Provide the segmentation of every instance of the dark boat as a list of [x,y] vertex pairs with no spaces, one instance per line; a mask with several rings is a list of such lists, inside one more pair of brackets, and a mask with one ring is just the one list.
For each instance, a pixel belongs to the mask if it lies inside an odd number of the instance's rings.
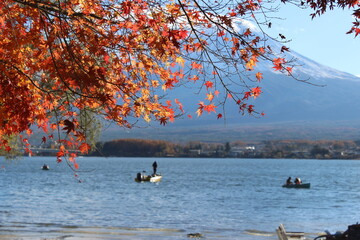
[[299,184],[285,184],[281,187],[290,188],[310,188],[310,183],[303,183]]
[[50,169],[48,165],[44,164],[41,168],[41,170],[49,170]]

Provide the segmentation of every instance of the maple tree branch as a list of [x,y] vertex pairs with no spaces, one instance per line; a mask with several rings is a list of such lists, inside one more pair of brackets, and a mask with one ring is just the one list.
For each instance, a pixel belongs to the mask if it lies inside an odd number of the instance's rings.
[[61,14],[59,15],[66,16],[81,17],[92,23],[92,22],[87,16],[100,20],[104,20],[106,19],[102,17],[95,14],[89,13],[90,14],[85,14],[81,12],[75,12],[71,14],[68,11],[61,9],[61,7],[54,4],[51,4],[51,2],[44,2],[40,0],[37,1],[33,0],[25,1],[27,0],[13,0],[13,1],[23,5],[39,9],[40,10],[46,12],[55,17],[59,17],[60,16],[52,13],[54,13]]
[[[223,58],[223,56],[219,55],[220,54],[214,52],[205,45],[200,37],[197,33],[196,29],[192,23],[192,21],[188,15],[186,10],[185,10],[183,5],[180,0],[178,0],[178,2],[182,9],[185,15],[190,26],[196,37],[199,41],[203,49],[205,50],[204,53],[207,57],[207,59],[217,74],[222,85],[228,93],[229,93],[233,92],[227,87],[227,85],[219,72],[219,69],[212,59],[209,52],[209,51],[214,53],[213,54]],[[199,5],[195,0],[195,2],[199,8],[206,18],[216,26],[220,28],[222,28],[232,35],[234,35],[234,32],[226,28],[219,23],[212,20],[207,14]],[[230,59],[234,61],[236,61],[232,58],[229,58],[230,61]],[[246,82],[242,80],[243,84],[244,83]],[[237,97],[233,99],[237,99],[239,97]],[[242,39],[241,35],[239,37]]]
[[36,81],[34,80],[29,76],[25,73],[19,68],[13,64],[7,61],[5,61],[1,59],[0,58],[0,63],[4,63],[2,64],[7,65],[14,69],[19,73],[22,75],[32,83],[32,85],[41,91],[45,93],[57,92],[56,90],[50,91],[43,88],[42,88],[35,83]]

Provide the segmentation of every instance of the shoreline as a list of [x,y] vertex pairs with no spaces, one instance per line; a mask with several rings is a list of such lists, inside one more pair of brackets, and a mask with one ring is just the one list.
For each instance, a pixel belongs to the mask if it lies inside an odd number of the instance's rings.
[[[192,232],[181,229],[134,227],[115,227],[85,226],[63,225],[48,223],[15,223],[12,225],[0,225],[0,239],[5,240],[80,240],[84,239],[89,240],[94,240],[98,239],[107,240],[113,240],[117,239],[126,240],[143,240],[147,239],[166,240],[202,239],[225,240],[237,239],[242,240],[278,240],[276,230],[272,231],[266,231],[251,229],[240,231],[238,235],[234,236],[230,236],[226,233],[226,229],[223,229],[224,233],[223,235],[220,231],[208,231]],[[305,232],[303,240],[311,240],[315,237],[326,233],[309,233]]]

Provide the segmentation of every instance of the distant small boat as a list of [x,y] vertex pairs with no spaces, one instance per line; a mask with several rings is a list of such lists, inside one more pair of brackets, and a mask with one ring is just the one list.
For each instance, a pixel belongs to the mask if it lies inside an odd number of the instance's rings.
[[49,166],[44,164],[41,168],[41,170],[50,170],[50,167]]
[[310,188],[310,183],[303,183],[299,184],[285,184],[281,187],[290,188]]
[[153,175],[143,175],[140,173],[138,173],[135,179],[136,182],[160,182],[162,178],[163,177],[159,174]]

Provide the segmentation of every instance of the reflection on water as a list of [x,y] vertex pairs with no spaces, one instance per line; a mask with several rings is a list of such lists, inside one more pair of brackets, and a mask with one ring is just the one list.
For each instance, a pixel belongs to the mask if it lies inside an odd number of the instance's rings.
[[[160,183],[135,183],[134,178],[136,173],[143,170],[151,172],[152,158],[82,158],[78,160],[83,171],[79,173],[80,183],[71,170],[64,164],[57,165],[54,158],[37,158],[33,157],[14,162],[0,160],[0,164],[5,170],[0,171],[0,239],[175,239],[186,239],[188,233],[200,233],[207,239],[276,240],[275,230],[281,222],[290,231],[304,231],[309,240],[326,229],[332,232],[346,230],[347,226],[359,221],[359,212],[360,187],[357,183],[360,173],[360,161],[313,160],[215,159],[156,159],[159,165],[157,170],[164,176]],[[302,178],[303,182],[311,182],[311,189],[287,189],[280,187],[289,176]],[[50,171],[39,170],[44,163],[50,165]]]

